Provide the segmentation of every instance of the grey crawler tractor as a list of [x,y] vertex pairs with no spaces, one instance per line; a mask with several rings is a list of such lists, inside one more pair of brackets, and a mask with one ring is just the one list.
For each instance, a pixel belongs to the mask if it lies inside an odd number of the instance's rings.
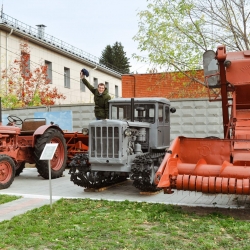
[[80,186],[87,188],[99,188],[119,182],[129,178],[133,181],[133,185],[140,190],[150,192],[159,190],[154,183],[154,176],[159,167],[161,162],[170,143],[170,112],[175,113],[175,108],[170,108],[170,101],[164,98],[117,98],[109,101],[109,115],[110,119],[89,122],[89,148],[88,152],[79,154],[75,156],[70,164],[71,181]]

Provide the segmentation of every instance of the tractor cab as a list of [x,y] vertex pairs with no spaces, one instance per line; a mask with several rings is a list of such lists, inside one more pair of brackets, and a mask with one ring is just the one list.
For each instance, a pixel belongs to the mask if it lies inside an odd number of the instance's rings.
[[170,138],[170,112],[173,113],[175,112],[175,108],[170,108],[170,100],[163,98],[154,97],[150,98],[119,98],[113,99],[109,101],[109,108],[110,116],[109,116],[111,120],[119,120],[126,121],[132,126],[133,126],[131,122],[138,123],[138,127],[141,126],[141,123],[146,123],[150,124],[149,137],[152,144],[152,148],[165,148],[169,146]]

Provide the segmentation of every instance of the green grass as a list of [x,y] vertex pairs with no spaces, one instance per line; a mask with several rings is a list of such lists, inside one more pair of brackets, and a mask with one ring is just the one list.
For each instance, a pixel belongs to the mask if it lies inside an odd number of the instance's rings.
[[125,201],[121,202],[103,201],[96,201],[88,199],[62,199],[52,205],[52,210],[49,205],[30,211],[23,215],[17,216],[9,221],[0,222],[0,232],[1,236],[0,249],[36,249],[40,250],[49,249],[70,249],[74,250],[87,249],[121,249],[126,250],[137,249],[154,250],[175,249],[214,249],[250,249],[250,223],[247,221],[240,220],[217,213],[213,213],[205,215],[199,215],[193,212],[186,212],[180,207],[171,205],[142,203]]
[[5,195],[0,195],[0,204],[3,204],[11,201],[16,200],[22,197],[17,196]]

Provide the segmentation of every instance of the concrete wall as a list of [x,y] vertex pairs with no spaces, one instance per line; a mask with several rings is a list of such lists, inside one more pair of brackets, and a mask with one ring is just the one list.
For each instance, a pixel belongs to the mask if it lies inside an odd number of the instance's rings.
[[177,111],[173,114],[171,114],[171,139],[175,138],[176,136],[181,135],[188,137],[203,138],[203,137],[214,136],[218,137],[223,138],[223,134],[221,102],[210,102],[205,99],[187,99],[183,100],[171,100],[171,106],[175,107]]
[[[183,100],[171,100],[171,106],[176,108],[177,112],[171,115],[171,140],[180,135],[188,137],[201,137],[214,136],[218,137],[223,138],[222,114],[221,109],[221,102],[210,102],[205,99],[187,99]],[[66,111],[71,110],[73,118],[73,131],[81,131],[82,127],[87,127],[90,121],[95,119],[93,111],[95,107],[91,104],[82,104],[80,105],[57,105],[49,107],[34,107],[25,109],[3,110],[3,114],[14,115],[18,116],[22,119],[28,118],[32,118],[35,112]]]

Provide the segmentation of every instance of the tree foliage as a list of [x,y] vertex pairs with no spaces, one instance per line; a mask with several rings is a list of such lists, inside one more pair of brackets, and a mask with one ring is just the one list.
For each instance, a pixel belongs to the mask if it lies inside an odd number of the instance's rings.
[[47,70],[47,65],[41,64],[31,69],[30,60],[30,51],[29,46],[27,42],[21,42],[20,45],[21,54],[19,58],[15,59],[13,63],[6,69],[2,71],[2,78],[6,85],[2,87],[1,91],[2,103],[4,108],[10,108],[30,106],[50,105],[54,105],[57,99],[65,99],[66,97],[62,94],[58,92],[57,88],[51,88],[50,81],[52,80],[48,79]]
[[124,48],[120,42],[115,42],[113,46],[107,45],[103,51],[101,57],[99,61],[100,63],[105,65],[110,68],[112,68],[123,74],[129,73],[130,69],[129,71],[130,66],[129,64],[129,60],[126,56],[126,52],[124,52]]
[[250,1],[246,0],[148,0],[149,4],[147,9],[138,13],[140,19],[138,32],[133,39],[139,43],[138,50],[149,53],[147,59],[137,55],[132,55],[141,61],[148,61],[155,66],[169,70],[176,70],[185,73],[202,68],[202,56],[204,52],[211,49],[215,50],[218,45],[225,44],[228,51],[248,50],[250,46],[250,23],[249,19],[250,11]]

